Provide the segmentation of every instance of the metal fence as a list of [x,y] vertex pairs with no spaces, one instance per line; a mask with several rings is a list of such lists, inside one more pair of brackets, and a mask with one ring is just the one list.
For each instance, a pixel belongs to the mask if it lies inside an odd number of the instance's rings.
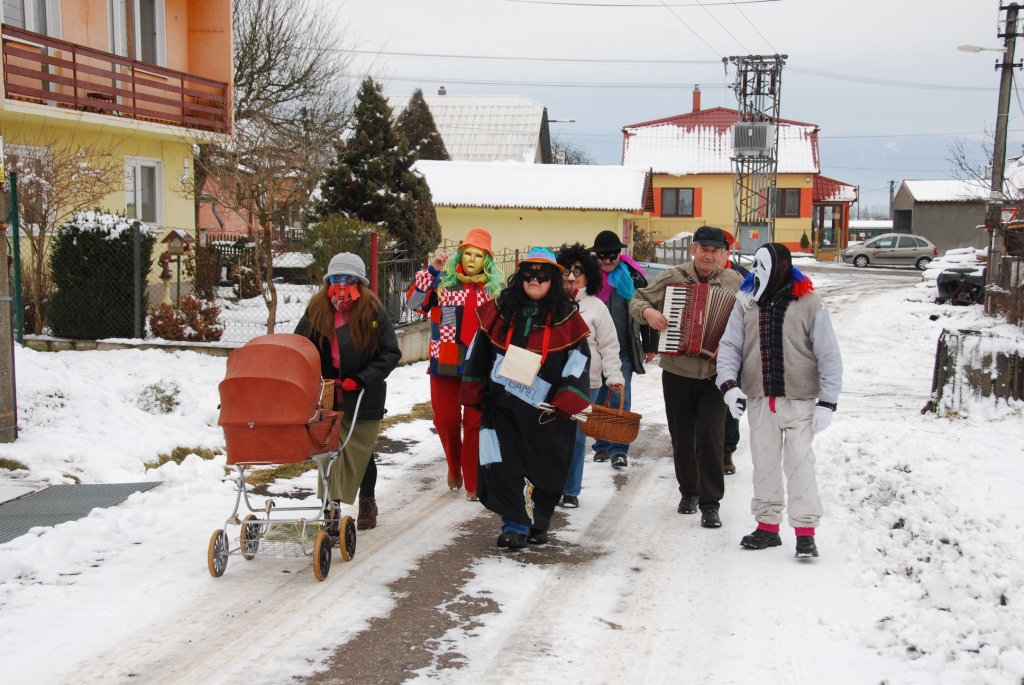
[[1016,325],[1024,325],[1024,259],[1018,256],[1001,256],[993,260],[994,273],[993,277],[987,289],[986,297],[990,299],[990,309],[993,314],[1003,316],[1010,323]]
[[[254,244],[245,236],[207,233],[205,245],[196,245],[188,255],[163,257],[163,245],[154,245],[150,265],[144,256],[137,265],[110,264],[86,274],[76,274],[77,281],[88,280],[89,288],[80,285],[58,292],[52,283],[43,284],[43,297],[36,297],[27,259],[22,261],[22,277],[27,333],[41,332],[52,336],[90,339],[166,337],[164,327],[153,328],[152,312],[160,303],[169,303],[177,310],[188,303],[187,297],[195,295],[206,309],[216,308],[216,329],[222,329],[217,342],[238,344],[267,333],[271,318],[274,332],[293,332],[320,283],[311,276],[312,255],[295,250],[275,254],[273,288],[277,295],[272,301],[257,264]],[[376,261],[376,291],[394,325],[403,326],[424,319],[405,308],[405,297],[417,271],[430,262],[414,260],[405,246],[379,251],[374,259],[367,244],[365,260],[369,272]],[[493,252],[495,263],[507,278],[513,274],[525,250],[507,248]],[[49,308],[54,300],[66,310],[96,312],[90,317],[76,316],[73,326],[49,321]],[[460,243],[447,240],[434,252],[454,253]],[[160,273],[163,266],[163,278],[153,284],[154,276]],[[138,305],[132,284],[139,284]],[[287,245],[277,241],[277,250]]]

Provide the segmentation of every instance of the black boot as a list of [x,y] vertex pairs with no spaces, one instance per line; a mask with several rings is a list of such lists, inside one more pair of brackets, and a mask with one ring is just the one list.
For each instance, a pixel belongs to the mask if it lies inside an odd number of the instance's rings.
[[506,531],[501,533],[497,539],[497,547],[502,548],[506,548],[512,550],[519,550],[527,547],[527,536],[512,531]]
[[815,542],[814,536],[797,536],[796,549],[795,558],[801,558],[818,557],[819,555]]
[[698,496],[690,495],[682,497],[676,511],[681,514],[693,514],[697,512],[698,508]]
[[702,512],[701,522],[701,526],[707,528],[720,528],[722,525],[718,510],[709,508]]
[[548,543],[548,530],[541,530],[531,529],[527,538],[528,544],[541,545]]
[[758,528],[752,533],[743,537],[740,545],[746,548],[759,550],[771,547],[781,546],[782,542],[779,533],[775,532],[771,532]]

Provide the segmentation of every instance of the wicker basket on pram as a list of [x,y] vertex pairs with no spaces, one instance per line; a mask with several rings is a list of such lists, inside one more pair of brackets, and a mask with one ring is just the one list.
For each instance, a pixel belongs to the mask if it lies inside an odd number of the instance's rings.
[[638,435],[642,415],[624,410],[625,394],[620,392],[620,404],[618,409],[611,409],[608,405],[613,393],[609,392],[603,405],[593,404],[585,422],[580,423],[581,429],[585,435],[600,440],[621,444],[628,444],[634,441]]

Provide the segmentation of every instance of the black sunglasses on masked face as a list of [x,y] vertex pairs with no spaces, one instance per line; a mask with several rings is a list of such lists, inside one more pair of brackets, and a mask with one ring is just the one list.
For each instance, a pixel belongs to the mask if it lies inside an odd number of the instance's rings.
[[615,261],[620,255],[622,251],[618,251],[596,253],[596,256],[599,261],[608,262]]
[[522,282],[527,283],[531,281],[536,281],[540,284],[550,281],[550,275],[542,268],[532,269],[525,270],[521,273],[521,277]]

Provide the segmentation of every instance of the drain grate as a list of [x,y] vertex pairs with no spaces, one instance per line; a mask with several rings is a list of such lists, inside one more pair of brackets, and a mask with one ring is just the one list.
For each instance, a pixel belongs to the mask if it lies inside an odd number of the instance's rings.
[[0,504],[0,544],[8,542],[38,526],[51,526],[85,517],[95,508],[102,508],[119,504],[135,492],[142,492],[159,485],[159,480],[150,482],[106,484],[79,484],[55,486]]

